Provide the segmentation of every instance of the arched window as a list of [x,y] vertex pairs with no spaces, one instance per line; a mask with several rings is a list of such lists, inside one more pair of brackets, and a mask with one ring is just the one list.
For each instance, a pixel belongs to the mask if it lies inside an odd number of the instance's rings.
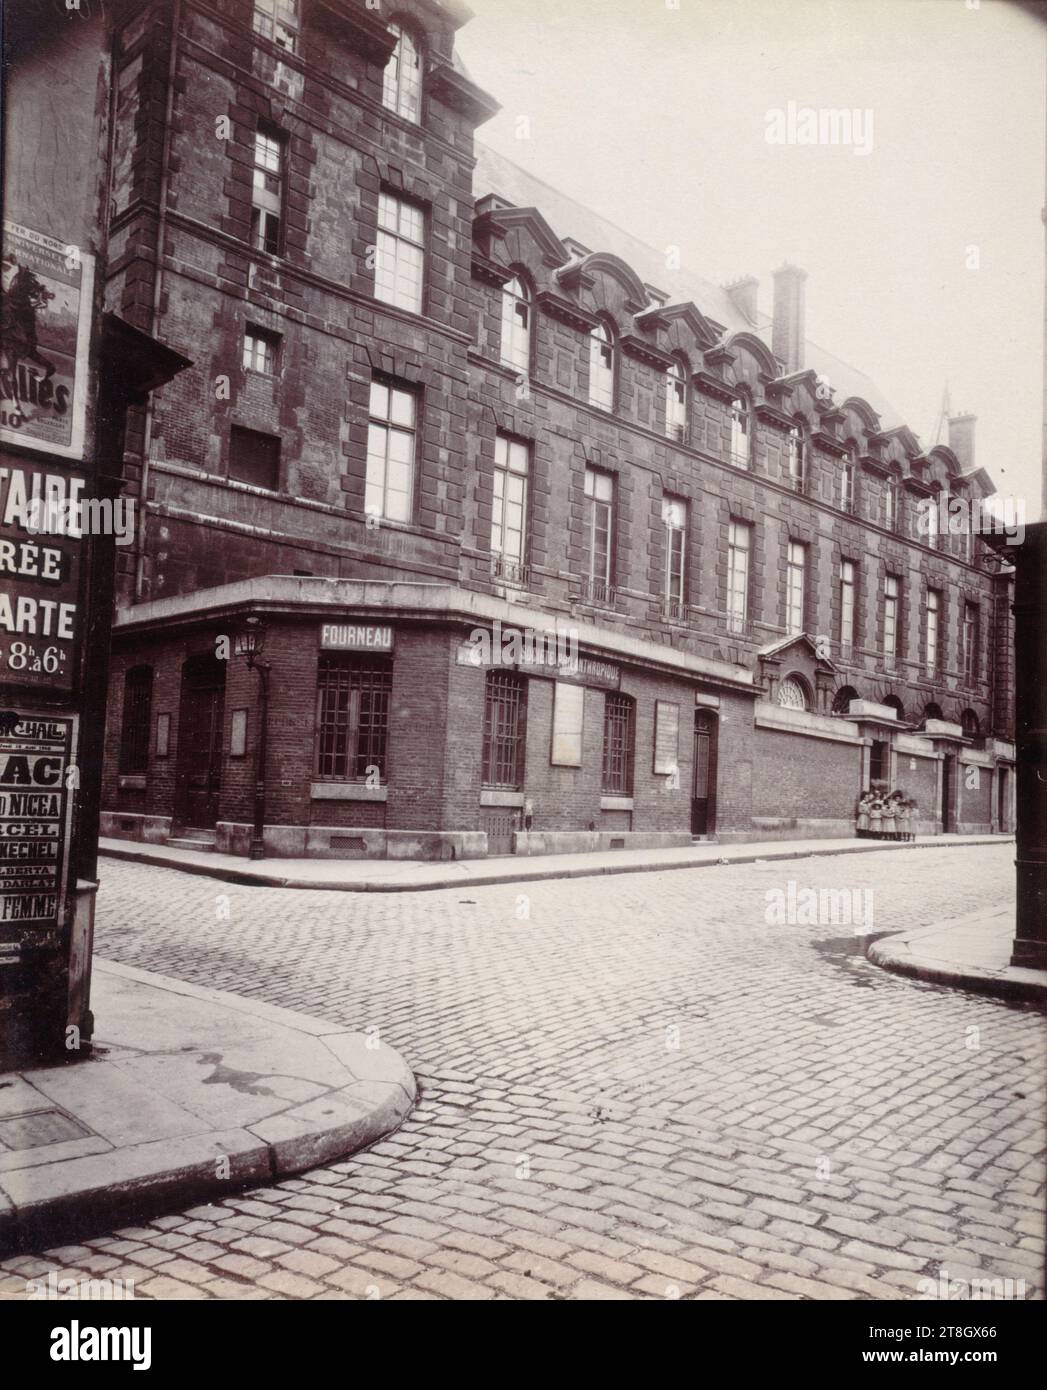
[[666,375],[666,397],[665,401],[666,435],[677,442],[685,442],[687,437],[688,408],[687,389],[687,369],[685,363],[675,357]]
[[786,438],[788,475],[790,484],[796,492],[803,493],[806,487],[807,463],[807,448],[805,428],[802,420],[798,416]]
[[119,773],[132,774],[145,772],[148,768],[151,724],[151,710],[153,679],[153,668],[147,665],[139,665],[129,669],[125,675],[121,738],[119,757]]
[[502,299],[501,342],[501,362],[526,375],[530,373],[532,309],[530,289],[523,277],[518,274],[503,286]]
[[730,460],[736,467],[750,469],[752,460],[752,441],[753,435],[751,402],[747,393],[741,393],[731,405],[731,425]]
[[904,707],[901,700],[898,696],[891,694],[884,698],[883,702],[884,706],[895,710],[899,722],[903,722],[905,718],[905,714]]
[[589,403],[607,411],[614,409],[615,393],[615,350],[613,333],[608,323],[602,320],[590,331]]
[[965,737],[972,739],[978,739],[980,735],[980,723],[977,715],[973,710],[968,708],[962,712],[961,719],[961,728]]
[[810,706],[810,692],[806,681],[800,675],[793,673],[786,677],[780,682],[778,690],[778,704],[783,707],[800,710],[807,710]]
[[857,690],[852,686],[846,685],[839,688],[834,695],[832,706],[832,713],[844,715],[849,713],[851,702],[859,698]]
[[925,725],[928,720],[943,720],[944,716],[940,706],[935,702],[930,702],[924,708],[921,722]]
[[421,49],[409,31],[395,23],[389,26],[389,30],[396,38],[396,45],[384,71],[382,100],[385,106],[405,119],[416,123],[420,120],[421,102]]

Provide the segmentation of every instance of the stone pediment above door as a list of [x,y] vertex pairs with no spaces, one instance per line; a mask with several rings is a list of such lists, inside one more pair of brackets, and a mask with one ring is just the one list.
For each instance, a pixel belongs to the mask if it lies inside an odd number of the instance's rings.
[[829,657],[820,655],[818,645],[807,633],[784,637],[763,647],[756,652],[757,669],[755,674],[766,699],[770,702],[823,714],[830,713],[832,693],[837,681],[837,669]]

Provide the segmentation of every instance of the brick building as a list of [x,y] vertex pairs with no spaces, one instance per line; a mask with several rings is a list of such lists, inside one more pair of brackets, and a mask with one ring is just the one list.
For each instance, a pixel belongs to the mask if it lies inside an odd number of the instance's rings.
[[1013,790],[1010,585],[976,535],[923,525],[931,499],[940,518],[975,510],[994,488],[973,457],[974,417],[951,419],[948,446],[924,447],[861,374],[805,340],[803,271],[785,265],[775,275],[772,316],[759,313],[757,283],[708,284],[474,142],[474,131],[496,108],[455,59],[454,34],[469,14],[456,0],[410,0],[380,13],[359,0],[160,0],[142,6],[117,36],[107,298],[114,311],[194,359],[131,423],[125,458],[127,490],[140,504],[135,544],[123,550],[107,741],[106,830],[150,841],[186,837],[244,854],[254,818],[261,681],[235,649],[246,619],[262,619],[269,690],[263,838],[269,854],[461,855],[789,836],[851,834],[857,794],[877,777],[917,798],[923,831],[1009,830]]

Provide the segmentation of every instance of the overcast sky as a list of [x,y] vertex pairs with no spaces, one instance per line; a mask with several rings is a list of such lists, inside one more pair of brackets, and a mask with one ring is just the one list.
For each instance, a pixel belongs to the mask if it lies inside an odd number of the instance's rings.
[[[678,244],[684,266],[720,283],[751,273],[760,279],[760,310],[771,312],[771,272],[786,259],[807,269],[807,336],[867,373],[925,443],[930,443],[947,381],[952,409],[978,415],[976,454],[1002,493],[1026,499],[1029,520],[1039,515],[1043,386],[1046,25],[1003,0],[467,0],[476,15],[459,33],[459,52],[475,78],[504,108],[478,135],[492,147],[658,248]],[[767,143],[768,111],[799,107],[872,111],[872,150],[863,156],[850,147]],[[519,138],[520,116],[529,117],[529,138]]]

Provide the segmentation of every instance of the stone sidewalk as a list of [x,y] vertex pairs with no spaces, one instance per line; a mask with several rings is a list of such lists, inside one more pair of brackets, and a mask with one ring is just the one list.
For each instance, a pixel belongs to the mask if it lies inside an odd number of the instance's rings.
[[950,985],[1013,1000],[1047,1001],[1047,971],[1010,965],[1015,922],[1013,905],[979,912],[872,941],[866,955],[874,963],[894,972],[937,983]]
[[914,848],[992,845],[1013,842],[1013,835],[944,835],[919,837],[911,843],[862,839],[815,839],[734,844],[701,843],[682,848],[605,851],[570,855],[519,856],[439,862],[378,859],[269,858],[258,862],[210,852],[193,851],[105,837],[99,841],[101,853],[112,858],[179,870],[244,885],[357,892],[405,892],[665,870],[851,854],[906,852]]
[[0,1251],[38,1242],[59,1243],[88,1228],[145,1219],[166,1206],[217,1197],[346,1157],[399,1127],[415,1103],[415,1077],[397,1052],[345,1027],[256,1000],[197,986],[133,967],[95,959],[92,1002],[103,1025],[89,1058],[0,1077]]

